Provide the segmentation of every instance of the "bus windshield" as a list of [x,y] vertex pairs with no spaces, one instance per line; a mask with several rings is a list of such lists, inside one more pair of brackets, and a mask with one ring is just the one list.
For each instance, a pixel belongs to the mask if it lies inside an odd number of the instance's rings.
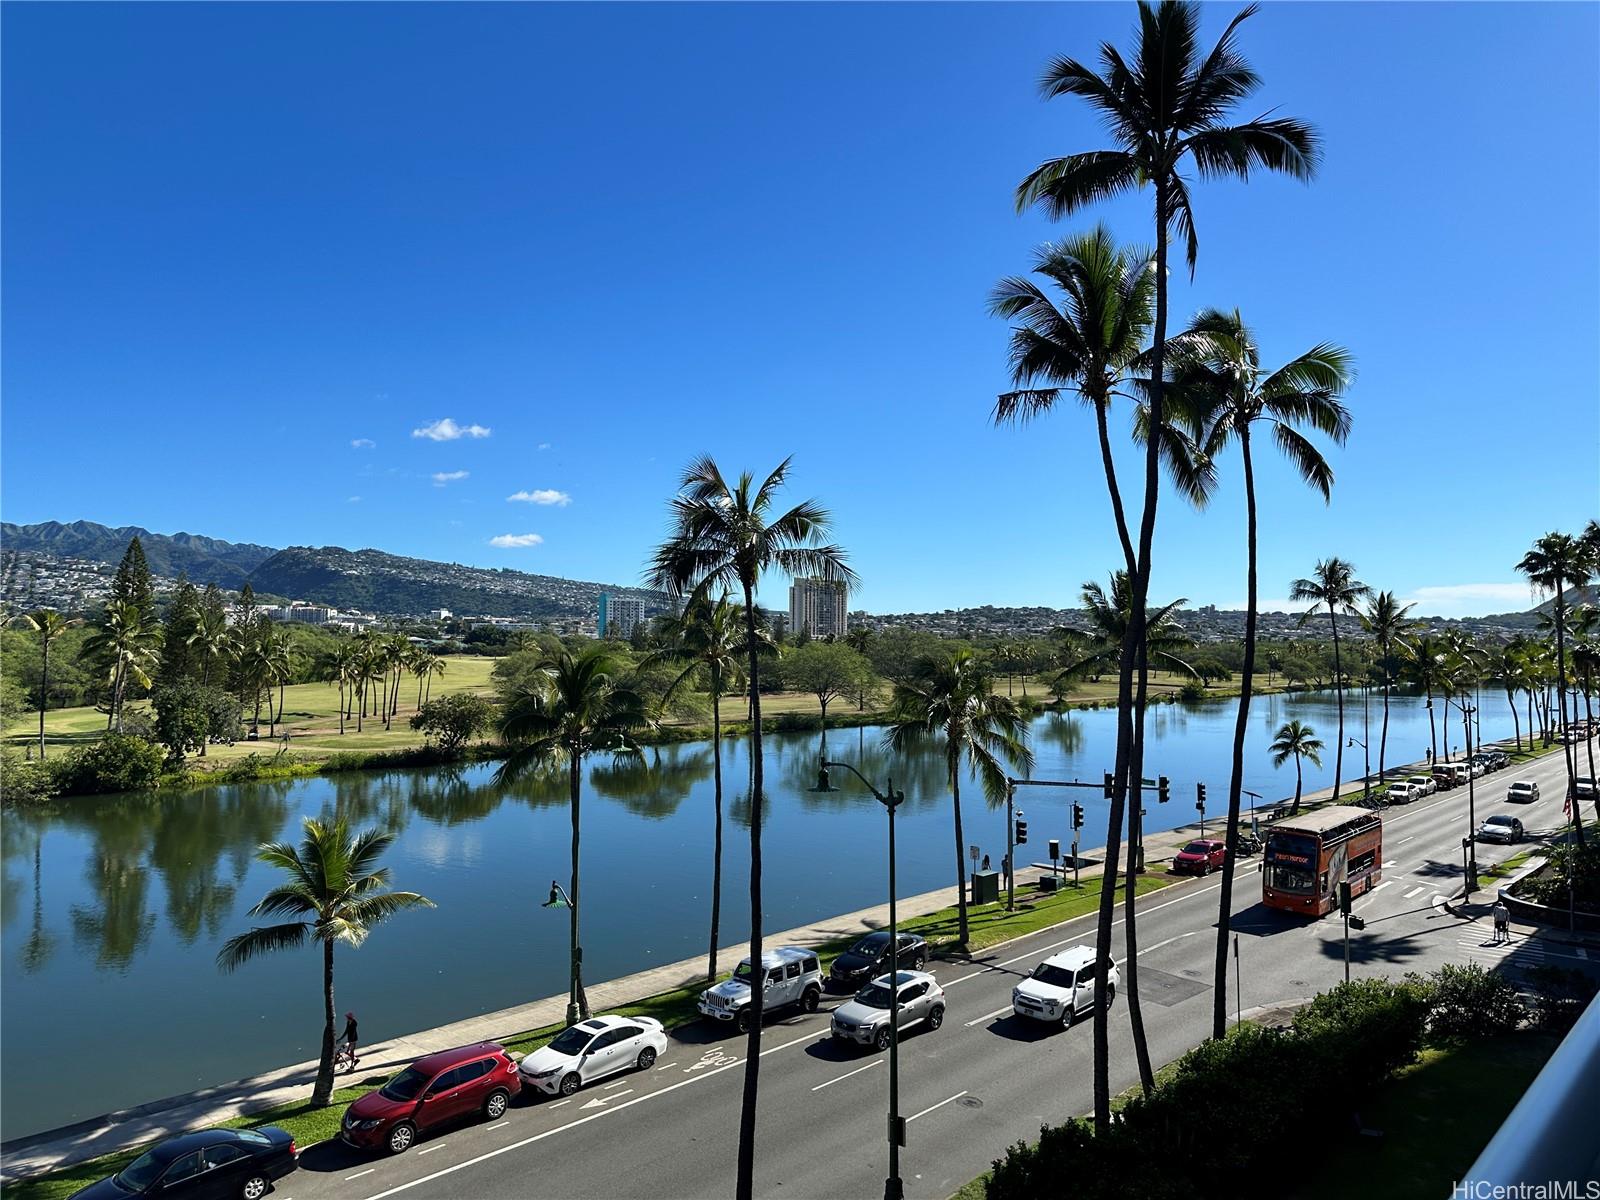
[[1314,835],[1288,832],[1275,832],[1270,835],[1266,851],[1266,887],[1286,892],[1307,893],[1312,892],[1318,863],[1318,841]]

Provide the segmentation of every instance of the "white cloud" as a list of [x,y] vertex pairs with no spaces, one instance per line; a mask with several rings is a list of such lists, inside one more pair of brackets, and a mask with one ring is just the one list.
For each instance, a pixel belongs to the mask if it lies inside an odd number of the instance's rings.
[[351,440],[350,445],[353,449],[370,449],[375,448],[376,444],[374,440],[367,438],[357,438]]
[[1527,582],[1491,582],[1417,587],[1403,600],[1416,603],[1418,615],[1459,616],[1477,616],[1512,611],[1524,611],[1535,602]]
[[348,497],[347,498],[347,503],[359,503],[362,499],[362,497],[358,495],[353,495]]
[[571,503],[570,494],[554,489],[536,489],[534,490],[521,490],[507,497],[508,502],[525,502],[539,505],[564,507]]
[[541,545],[544,539],[536,533],[527,533],[523,534],[504,534],[493,537],[489,540],[489,545],[501,548],[524,548]]
[[443,487],[452,482],[458,481],[469,477],[469,472],[465,470],[459,470],[448,472],[436,472],[431,477],[436,487]]
[[544,451],[551,448],[551,443],[547,442],[542,442],[537,445],[537,450]]
[[487,427],[475,424],[461,425],[447,417],[413,430],[411,436],[440,442],[457,440],[464,437],[476,439],[489,437],[492,431]]

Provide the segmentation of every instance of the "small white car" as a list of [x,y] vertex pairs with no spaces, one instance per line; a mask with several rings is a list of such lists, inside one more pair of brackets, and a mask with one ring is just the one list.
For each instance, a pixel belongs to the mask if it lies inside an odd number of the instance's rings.
[[[1051,956],[1036,966],[1028,978],[1014,987],[1012,997],[1013,1012],[1018,1016],[1059,1023],[1063,1028],[1070,1026],[1078,1015],[1092,1011],[1094,1004],[1095,974],[1095,954],[1092,948],[1080,945]],[[1106,1000],[1108,1005],[1113,1001],[1120,976],[1116,963],[1108,964]]]
[[1518,780],[1511,783],[1508,787],[1506,796],[1507,802],[1528,803],[1537,802],[1540,798],[1540,790],[1537,781],[1529,780]]
[[1438,783],[1430,774],[1417,774],[1406,778],[1404,782],[1412,786],[1415,791],[1415,795],[1420,798],[1432,795],[1437,791]]
[[[889,1023],[890,977],[886,974],[868,984],[851,1000],[836,1008],[831,1016],[830,1031],[834,1039],[870,1046],[880,1051],[887,1050],[891,1041]],[[935,1031],[942,1025],[946,1006],[944,991],[934,976],[923,971],[902,971],[897,974],[898,1030],[901,1035],[919,1025]]]
[[1386,798],[1390,804],[1408,804],[1421,798],[1421,794],[1411,784],[1404,782],[1397,782],[1389,785],[1386,795]]
[[648,1017],[598,1016],[569,1027],[548,1044],[524,1057],[517,1068],[523,1087],[548,1094],[570,1096],[591,1082],[630,1069],[648,1070],[668,1045],[661,1021]]

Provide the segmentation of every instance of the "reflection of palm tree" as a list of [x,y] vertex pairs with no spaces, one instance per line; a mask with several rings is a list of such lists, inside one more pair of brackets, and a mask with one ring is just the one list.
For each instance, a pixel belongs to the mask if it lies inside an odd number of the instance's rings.
[[712,755],[708,751],[673,747],[666,750],[655,748],[647,755],[628,756],[595,765],[590,772],[590,784],[597,793],[619,802],[631,813],[652,820],[660,820],[671,816],[691,793],[694,785],[703,781],[712,770]]
[[951,791],[957,873],[959,942],[964,946],[969,940],[966,888],[965,846],[960,800],[960,779],[964,767],[979,778],[991,803],[1003,802],[1007,791],[1007,764],[1027,770],[1034,759],[1027,745],[1028,730],[1014,701],[991,692],[991,681],[970,649],[962,648],[945,657],[921,663],[912,681],[896,684],[893,702],[894,717],[885,737],[889,745],[901,755],[935,738],[942,739],[947,783]]
[[582,763],[589,753],[633,754],[639,751],[632,735],[649,723],[642,696],[619,681],[620,663],[611,647],[597,642],[576,655],[566,650],[539,662],[533,682],[509,698],[500,721],[500,734],[513,748],[495,775],[498,782],[563,763],[567,768],[570,792],[571,866],[568,899],[571,942],[569,1024],[590,1017],[579,958],[579,877]]
[[1067,714],[1051,713],[1032,731],[1037,739],[1050,745],[1068,757],[1076,755],[1082,749],[1083,733],[1081,723]]
[[55,949],[55,937],[44,927],[42,915],[41,862],[42,831],[35,834],[33,852],[33,893],[32,918],[29,935],[24,944],[21,957],[24,969],[30,973],[40,970],[48,961]]
[[357,949],[374,926],[403,911],[435,905],[419,893],[387,890],[390,870],[377,864],[394,839],[388,834],[375,829],[353,834],[341,820],[327,824],[305,817],[303,839],[298,847],[285,842],[265,843],[258,850],[257,859],[284,872],[285,878],[248,912],[253,917],[297,917],[281,924],[255,927],[226,941],[216,957],[220,969],[229,972],[264,954],[303,946],[308,941],[320,943],[323,961],[324,1026],[319,1067],[310,1103],[316,1108],[328,1105],[332,1093],[335,1014],[334,987],[334,947],[339,941]]

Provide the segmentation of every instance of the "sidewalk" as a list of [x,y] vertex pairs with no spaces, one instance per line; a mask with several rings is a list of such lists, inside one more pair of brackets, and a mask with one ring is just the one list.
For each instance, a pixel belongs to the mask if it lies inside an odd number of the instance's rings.
[[[0,1182],[25,1178],[167,1136],[304,1099],[314,1081],[318,1063],[308,1061],[186,1094],[173,1096],[0,1145]],[[497,1041],[564,1021],[567,996],[562,994],[362,1047],[360,1077],[395,1071],[423,1054],[480,1041]],[[598,1012],[636,1003],[650,996],[703,983],[705,959],[695,957],[586,987],[592,1009]],[[818,946],[888,925],[887,903],[766,936],[766,945]],[[1144,838],[1146,870],[1155,871],[1200,831],[1197,822],[1172,830],[1149,833]],[[922,916],[956,904],[956,888],[946,887],[899,900],[901,919]],[[1080,850],[1082,880],[1100,877],[1106,848]],[[1220,812],[1206,814],[1206,832],[1219,837],[1226,813],[1225,791],[1219,789]],[[1017,876],[1019,888],[1049,871],[1024,865],[1021,851]],[[723,948],[722,960],[730,970],[743,953],[735,944]],[[1241,813],[1246,829],[1252,815],[1267,816],[1276,802]],[[1303,806],[1331,795],[1331,788],[1303,796]],[[1119,862],[1127,863],[1127,843],[1122,844]],[[1391,769],[1390,775],[1412,770],[1408,767]]]

